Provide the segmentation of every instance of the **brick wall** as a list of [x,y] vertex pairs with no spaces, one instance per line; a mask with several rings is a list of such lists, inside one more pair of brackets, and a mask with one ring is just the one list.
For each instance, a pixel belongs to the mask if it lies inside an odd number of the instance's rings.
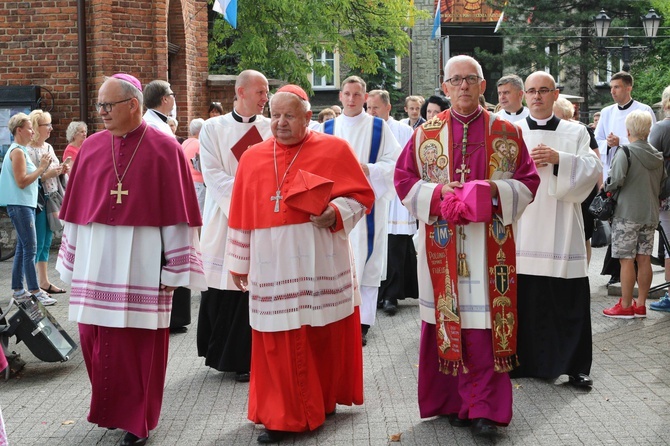
[[[155,79],[165,79],[171,82],[177,97],[177,108],[181,136],[185,136],[190,119],[202,116],[208,104],[207,79],[207,0],[134,1],[86,0],[87,88],[88,97],[87,118],[90,132],[103,129],[94,106],[98,89],[105,76],[121,71],[133,74],[144,84]],[[42,97],[45,110],[51,108],[54,128],[49,141],[59,153],[66,147],[65,131],[71,120],[80,120],[79,61],[79,50],[77,34],[77,0],[58,0],[54,1],[0,1],[0,86],[38,85],[43,88]],[[178,46],[178,52],[168,56],[168,41]],[[45,89],[53,94],[53,99]]]

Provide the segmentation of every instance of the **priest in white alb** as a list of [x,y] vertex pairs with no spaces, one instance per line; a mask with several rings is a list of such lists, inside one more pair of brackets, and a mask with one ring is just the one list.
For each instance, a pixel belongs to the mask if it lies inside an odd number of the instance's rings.
[[[407,298],[418,298],[418,290],[416,252],[413,239],[413,235],[417,233],[417,223],[416,219],[399,200],[397,194],[394,189],[393,197],[389,205],[387,262],[386,275],[380,286],[376,305],[389,315],[394,315],[398,310],[398,301]],[[400,147],[404,147],[411,137],[413,132],[412,127],[394,119],[390,114],[392,107],[389,93],[385,90],[373,90],[368,93],[366,105],[368,114],[383,119],[387,124]]]
[[601,175],[602,163],[590,147],[590,136],[585,126],[557,118],[553,113],[553,105],[559,95],[553,76],[539,70],[525,80],[525,93],[530,115],[518,123],[531,156],[537,167],[541,182],[534,202],[528,207],[518,223],[517,253],[519,328],[518,354],[520,366],[512,372],[512,377],[533,377],[551,379],[567,374],[571,383],[578,386],[591,386],[592,341],[590,311],[590,293],[581,204],[590,193]]
[[361,319],[363,334],[363,345],[367,344],[367,332],[375,322],[379,287],[386,274],[386,267],[388,244],[388,225],[389,205],[394,196],[393,191],[393,170],[400,151],[400,147],[387,124],[381,119],[368,114],[363,110],[367,99],[366,84],[360,77],[350,76],[342,82],[341,90],[339,96],[343,109],[341,115],[322,124],[322,131],[345,139],[352,147],[375,192],[375,204],[370,214],[356,226],[350,236],[362,296]]
[[229,273],[226,258],[226,245],[231,197],[239,160],[248,147],[271,137],[270,120],[262,114],[268,99],[268,81],[262,73],[254,70],[244,70],[236,78],[235,91],[237,99],[231,112],[224,115],[211,118],[206,121],[200,133],[201,162],[206,190],[205,206],[203,216],[203,228],[201,237],[203,262],[208,288],[202,295],[198,319],[197,338],[198,355],[205,358],[205,365],[223,372],[234,372],[236,382],[248,382],[249,378],[251,355],[251,334],[248,315],[248,294],[237,289]]

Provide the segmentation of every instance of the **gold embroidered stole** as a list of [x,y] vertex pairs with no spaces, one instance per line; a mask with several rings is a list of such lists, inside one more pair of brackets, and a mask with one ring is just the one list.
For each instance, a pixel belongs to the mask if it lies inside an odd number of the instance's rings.
[[[458,291],[456,226],[439,217],[438,221],[431,225],[426,225],[426,245],[427,257],[434,295],[437,343],[441,372],[456,375],[459,367],[463,365],[463,373],[469,372],[463,363],[459,296]],[[516,343],[517,329],[515,247],[511,225],[505,226],[498,215],[494,213],[492,221],[486,224],[489,300],[495,368],[496,372],[509,372],[516,364]],[[450,113],[446,111],[424,124],[416,142],[419,147],[417,161],[421,165],[422,179],[426,182],[447,184],[452,176],[453,150]],[[493,114],[484,113],[486,150],[489,167],[487,171],[487,179],[499,179],[512,178],[519,162],[518,156],[522,141],[512,125]],[[446,145],[442,141],[445,124],[448,141]]]

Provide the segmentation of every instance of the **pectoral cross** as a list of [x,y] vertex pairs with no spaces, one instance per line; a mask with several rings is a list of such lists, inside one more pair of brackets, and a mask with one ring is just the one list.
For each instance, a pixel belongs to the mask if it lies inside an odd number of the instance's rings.
[[456,169],[456,173],[460,173],[461,176],[460,181],[461,183],[465,183],[466,177],[471,171],[467,166],[466,162],[467,150],[467,139],[468,133],[469,123],[463,124],[463,130],[462,147],[461,151],[462,155],[462,163],[460,167]]
[[467,165],[463,162],[460,167],[456,169],[456,174],[460,173],[461,175],[460,181],[461,183],[465,183],[466,177],[471,171],[471,169],[467,167]]
[[122,195],[126,195],[126,197],[129,193],[128,190],[122,190],[122,183],[118,181],[117,185],[117,189],[115,190],[110,190],[110,195],[116,195],[116,204],[122,204]]
[[279,212],[279,199],[280,201],[283,197],[282,198],[279,188],[276,192],[275,196],[270,197],[271,201],[275,201],[275,203],[274,212],[277,213]]

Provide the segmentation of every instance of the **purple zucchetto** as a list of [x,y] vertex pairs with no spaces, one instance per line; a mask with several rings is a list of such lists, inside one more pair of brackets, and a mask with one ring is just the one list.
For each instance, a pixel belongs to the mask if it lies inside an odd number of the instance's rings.
[[141,92],[142,90],[142,86],[139,80],[135,77],[131,75],[124,73],[118,73],[111,76],[113,78],[119,79],[130,83],[134,86]]

